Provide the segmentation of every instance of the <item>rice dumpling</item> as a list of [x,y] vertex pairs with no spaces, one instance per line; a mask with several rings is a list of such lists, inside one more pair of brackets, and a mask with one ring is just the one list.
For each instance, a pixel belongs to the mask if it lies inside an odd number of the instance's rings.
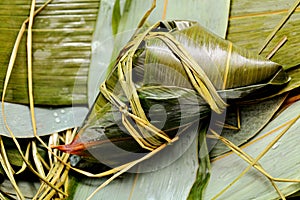
[[239,101],[260,96],[268,91],[272,92],[280,88],[288,82],[289,78],[281,66],[254,53],[233,44],[211,33],[196,22],[188,21],[161,21],[147,29],[141,27],[123,49],[114,63],[114,67],[100,87],[100,92],[76,137],[71,144],[56,147],[60,150],[85,157],[95,162],[99,162],[113,168],[137,159],[152,151],[161,145],[169,142],[177,135],[188,133],[190,127],[199,125],[202,121],[210,116],[211,112],[222,114],[231,101]]

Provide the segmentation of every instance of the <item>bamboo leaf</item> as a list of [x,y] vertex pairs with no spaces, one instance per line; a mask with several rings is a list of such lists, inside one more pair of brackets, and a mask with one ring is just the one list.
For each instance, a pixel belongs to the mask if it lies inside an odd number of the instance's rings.
[[[241,120],[240,125],[241,125],[240,130],[235,130],[228,128],[223,128],[221,135],[238,146],[244,144],[254,137],[272,118],[276,112],[280,107],[285,99],[285,94],[284,96],[276,97],[272,99],[265,100],[261,102],[256,102],[251,104],[241,105],[237,105],[238,107],[233,106],[227,111],[227,115],[225,123],[237,127],[237,112],[239,112],[239,116]],[[216,145],[215,145],[210,153],[213,158],[230,150],[229,148],[220,141],[218,141]],[[256,116],[255,118],[252,116]]]
[[[90,46],[96,18],[99,5],[98,1],[92,1],[74,2],[70,3],[66,1],[57,2],[53,2],[44,9],[35,19],[33,29],[33,63],[34,69],[33,73],[34,91],[34,95],[36,104],[49,105],[71,105],[72,103],[81,104],[87,103],[87,93],[86,89],[88,68],[90,61]],[[27,18],[30,6],[30,2],[25,0],[16,2],[15,1],[9,2],[3,1],[0,3],[1,9],[1,20],[3,20],[0,31],[4,45],[1,46],[1,66],[5,69],[8,63],[9,55],[5,52],[10,52],[15,41],[16,35],[23,21]],[[24,103],[28,102],[27,86],[26,63],[25,36],[21,42],[16,61],[14,71],[11,78],[7,93],[6,100],[11,102]],[[5,70],[2,70],[0,75],[2,81],[5,74]],[[45,2],[41,1],[37,1],[37,6],[40,6]]]
[[[262,1],[256,0],[250,2],[246,2],[241,0],[232,0],[227,37],[227,39],[233,42],[248,49],[258,52],[259,48],[267,37],[287,14],[289,9],[294,4],[295,0],[287,0],[289,1],[280,0],[275,2],[271,0]],[[300,17],[299,6],[298,6],[286,23],[281,28],[263,52],[262,55],[267,55],[276,44],[285,36],[289,39],[271,59],[281,64],[286,68],[292,67],[299,64],[300,62],[298,55],[300,50],[297,46],[300,41],[299,37],[300,33],[298,27],[300,23]]]
[[118,28],[121,17],[120,4],[120,0],[116,0],[113,8],[112,19],[112,29],[113,35],[116,35],[118,32]]
[[284,87],[281,91],[280,90],[278,94],[281,94],[285,92],[290,91],[299,87],[300,87],[300,65],[293,68],[289,68],[291,69],[287,70],[288,75],[291,77],[291,80],[286,87]]
[[[278,178],[293,179],[299,179],[298,163],[299,159],[299,139],[298,135],[300,125],[298,120],[259,162],[264,169],[274,177]],[[277,199],[278,195],[267,178],[262,175],[253,169],[247,173],[225,193],[219,198],[242,199],[240,198],[249,199]],[[208,185],[205,195],[205,199],[210,199],[219,192],[240,174],[243,169],[248,166],[241,158],[234,154],[229,154],[216,159],[212,163],[211,179]],[[269,134],[268,133],[299,115],[300,107],[300,102],[298,101],[292,105],[273,120],[255,137],[253,141],[243,147],[243,150],[255,158],[283,129],[283,127]],[[282,192],[286,195],[291,194],[299,190],[299,183],[286,182],[288,183],[276,183]]]
[[291,80],[287,83],[287,85],[277,92],[273,94],[266,97],[254,99],[255,100],[248,100],[244,101],[244,103],[248,102],[249,103],[254,103],[260,100],[260,101],[266,99],[272,98],[272,97],[280,95],[290,91],[292,91],[298,88],[299,88],[300,84],[300,65],[299,65],[292,67],[287,70],[286,71]]
[[[62,131],[68,128],[76,127],[81,125],[84,118],[88,111],[87,107],[68,107],[56,108],[58,107],[50,108],[46,108],[37,107],[35,110],[37,127],[37,131],[38,135],[47,135],[56,132]],[[7,121],[9,125],[16,137],[21,138],[25,138],[34,137],[31,125],[30,114],[29,107],[24,105],[15,104],[9,103],[5,103],[5,110]],[[3,120],[1,116],[0,121],[0,135],[2,135],[10,137],[10,135],[5,128]]]
[[[140,173],[134,174],[129,173],[124,175],[124,177],[116,180],[95,195],[93,199],[139,199],[142,197],[149,199],[149,198],[160,199],[172,199],[183,198],[187,196],[196,176],[198,163],[197,153],[197,140],[190,140],[192,142],[187,151],[177,160],[171,164],[163,168],[145,173],[145,172],[140,171]],[[85,179],[79,182],[76,182],[77,186],[76,190],[71,199],[86,199],[88,195],[100,185],[105,179]],[[167,153],[164,156],[153,159],[145,164],[144,167],[150,164],[153,167],[162,166],[163,159],[168,159]],[[184,139],[173,145],[185,148],[187,140]],[[172,157],[176,155],[176,150],[181,148],[174,148],[175,152],[168,155]],[[154,161],[155,165],[150,163]]]
[[203,199],[204,194],[210,178],[210,160],[209,153],[206,140],[206,136],[207,128],[204,127],[198,134],[199,138],[199,146],[198,144],[199,152],[199,165],[195,182],[192,187],[188,197],[186,198],[189,200],[195,200],[199,199],[199,200]]
[[[34,70],[33,75],[35,103],[41,105],[60,105],[87,104],[87,92],[86,88],[87,80],[87,73],[90,60],[90,45],[95,22],[96,20],[99,1],[92,1],[72,2],[63,1],[57,2],[53,2],[44,9],[35,19],[33,30],[33,62]],[[1,59],[0,64],[3,69],[7,67],[8,62],[11,50],[22,22],[27,18],[29,12],[30,2],[25,0],[16,2],[8,2],[4,1],[0,2],[1,11],[1,22],[0,33],[2,37],[3,44],[0,48]],[[26,62],[25,37],[22,40],[6,96],[7,101],[19,103],[28,103]],[[66,107],[67,113],[62,124],[62,119],[56,118],[57,124],[53,123],[53,110],[44,108],[38,108],[37,114],[44,117],[37,120],[40,127],[38,133],[43,135],[81,125],[86,108],[73,107],[75,108]],[[18,126],[14,126],[13,130],[18,137],[32,137],[31,133],[32,129],[30,123],[27,123],[29,114],[27,106],[7,104],[9,114],[8,118],[14,118],[9,120],[12,125],[18,124]],[[0,74],[1,80],[4,80],[5,70],[2,70]],[[1,134],[7,135],[5,128],[1,126]],[[44,1],[37,1],[37,7],[43,6]],[[73,118],[72,115],[78,116],[82,115],[79,120]],[[23,123],[18,122],[23,120]]]
[[[38,186],[39,188],[40,182],[33,180],[29,182],[30,181],[19,180],[18,183],[19,188],[20,186],[21,191],[24,196],[26,200],[32,199],[32,198],[35,194],[37,191]],[[9,194],[10,198],[6,198],[11,200],[14,196],[14,190],[11,185],[11,183],[7,180],[6,180],[0,185],[0,189],[2,193],[3,192],[7,194]]]

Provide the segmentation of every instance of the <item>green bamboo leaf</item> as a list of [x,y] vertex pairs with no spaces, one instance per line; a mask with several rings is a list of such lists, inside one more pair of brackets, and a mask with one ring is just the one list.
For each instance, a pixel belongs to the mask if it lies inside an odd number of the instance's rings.
[[[215,88],[226,93],[226,98],[231,99],[243,98],[248,94],[255,93],[257,98],[257,92],[254,90],[259,90],[268,85],[282,85],[288,82],[289,80],[287,76],[277,64],[266,59],[252,52],[234,45],[227,41],[213,35],[197,23],[190,22],[191,24],[184,28],[178,30],[174,29],[170,34],[186,49],[193,59],[195,59],[203,70],[210,81],[214,84]],[[171,58],[174,52],[168,52],[169,46],[164,44],[166,41],[161,38],[146,39],[145,56],[146,62],[150,63],[154,65],[158,63],[174,67],[177,71],[181,66],[182,59],[175,61]],[[177,21],[174,23],[178,23],[178,27],[183,26],[186,21]],[[163,25],[167,26],[167,22]],[[274,75],[274,78],[269,77]],[[219,52],[226,52],[224,54]],[[244,61],[240,63],[242,59]]]
[[[20,189],[26,200],[29,200],[33,198],[37,191],[37,187],[38,189],[40,185],[40,182],[37,180],[32,179],[32,177],[31,176],[31,181],[21,180],[18,181],[18,185],[20,188]],[[1,192],[3,192],[7,194],[11,197],[6,199],[12,200],[11,199],[16,197],[14,193],[14,189],[9,181],[10,180],[5,180],[1,185],[0,183],[0,188]],[[29,180],[29,177],[28,178]]]
[[112,19],[112,29],[113,35],[116,35],[118,32],[119,23],[121,18],[120,1],[120,0],[116,0],[113,8]]
[[[47,108],[39,107],[35,108],[36,121],[37,125],[37,132],[40,136],[49,134],[80,126],[82,123],[86,114],[88,113],[88,107],[83,107],[78,106],[76,107],[60,107]],[[7,122],[14,134],[18,138],[27,138],[34,137],[31,122],[29,107],[24,105],[8,103],[5,103],[5,113]],[[0,134],[5,136],[10,137],[10,133],[6,130],[2,115],[0,121]]]
[[287,83],[287,85],[277,92],[276,92],[273,94],[266,97],[255,99],[254,100],[252,99],[244,101],[244,103],[249,103],[249,104],[265,100],[285,93],[288,92],[295,90],[300,87],[300,65],[296,65],[298,66],[291,67],[287,70],[286,71],[291,80]]
[[[254,137],[272,118],[276,112],[280,107],[285,99],[286,95],[277,97],[260,102],[256,102],[251,104],[241,105],[233,106],[227,110],[227,115],[225,123],[233,126],[237,127],[237,112],[239,112],[239,116],[241,121],[240,124],[241,125],[240,130],[235,130],[228,128],[223,128],[221,135],[238,146],[244,144]],[[219,140],[216,145],[215,145],[210,153],[211,157],[215,157],[231,150]]]
[[[22,166],[22,162],[23,162],[21,155],[20,157],[18,150],[14,148],[15,146],[15,145],[11,139],[12,138],[2,137],[1,136],[1,140],[3,140],[4,145],[5,143],[6,154],[9,160],[11,165],[13,166],[20,167]],[[28,141],[24,140],[20,143],[26,148],[24,148],[24,152],[25,152]]]
[[[211,0],[213,1],[205,0],[201,1],[201,3],[189,2],[185,2],[185,5],[183,5],[181,0],[170,0],[167,8],[166,15],[166,19],[173,20],[189,20],[196,21],[202,26],[206,28],[210,31],[214,33],[223,38],[225,38],[227,29],[223,28],[228,24],[229,9],[230,5],[230,1],[219,1]],[[162,5],[162,1],[158,1],[158,5]],[[162,13],[162,10],[157,10],[157,12]],[[159,18],[158,18],[154,20],[159,20]],[[156,21],[151,21],[154,22]]]
[[[298,134],[299,132],[300,122],[299,119],[269,151],[259,162],[266,171],[274,177],[278,178],[295,179],[300,179],[298,168],[299,156],[299,139]],[[277,193],[272,186],[268,179],[254,169],[252,169],[241,178],[238,183],[233,185],[228,191],[223,194],[220,198],[225,199],[229,198],[232,199],[275,199],[279,198]],[[228,154],[228,155],[218,158],[212,162],[212,166],[211,179],[208,185],[205,195],[205,199],[210,199],[233,181],[248,165],[248,164],[235,154]],[[247,145],[242,149],[254,158],[284,129],[282,128],[268,135],[268,133],[283,124],[298,116],[300,111],[300,102],[298,101],[292,105],[273,120],[253,139],[261,138]],[[299,191],[299,183],[286,182],[288,183],[276,183],[281,191],[286,195]]]
[[[99,1],[67,2],[61,2],[53,2],[44,9],[35,19],[33,32],[33,62],[34,70],[33,75],[35,103],[41,105],[49,105],[53,106],[58,105],[68,106],[82,104],[87,104],[87,75],[91,52],[90,47],[99,5]],[[20,27],[23,22],[28,16],[30,6],[30,2],[25,0],[8,2],[6,1],[0,1],[1,13],[1,22],[0,28],[1,40],[3,43],[0,48],[0,53],[1,57],[0,64],[2,68],[0,75],[2,81],[0,88],[2,91],[3,82],[11,51]],[[38,134],[43,135],[59,131],[78,126],[82,123],[83,119],[88,110],[84,107],[64,107],[58,108],[37,108],[36,113],[38,116]],[[28,99],[25,40],[26,34],[21,42],[16,61],[6,96],[6,101],[20,103],[27,103]],[[17,137],[32,137],[32,130],[30,120],[30,114],[27,106],[15,105],[10,103],[5,105],[8,121]],[[0,131],[2,135],[8,135],[5,126],[1,126]],[[43,6],[44,1],[37,1],[37,7]],[[53,115],[61,115],[63,118],[57,117]],[[0,124],[3,124],[2,116]],[[64,113],[59,112],[64,109]]]
[[188,197],[187,199],[190,200],[195,200],[199,199],[199,200],[203,199],[204,194],[210,178],[210,160],[209,153],[207,145],[206,138],[207,129],[203,126],[201,132],[200,130],[198,135],[199,137],[199,146],[198,144],[199,152],[199,165],[197,173],[196,180],[192,187]]
[[[163,156],[154,157],[146,163],[141,165],[140,171],[141,170],[143,166],[151,165],[153,167],[157,167],[162,166],[161,163],[164,163],[164,159],[169,159],[168,156],[176,156],[177,151],[182,148],[186,148],[187,141],[192,142],[192,143],[187,150],[181,157],[171,164],[163,168],[152,171],[146,173],[141,171],[137,174],[130,173],[123,175],[122,178],[116,180],[99,192],[92,198],[95,199],[139,199],[143,198],[148,199],[183,199],[187,197],[195,179],[198,165],[197,144],[197,139],[185,137],[185,139],[177,141],[176,146],[178,147],[172,149],[175,151],[168,152],[172,154],[166,154]],[[86,199],[106,178],[98,179],[87,178],[74,181],[71,188],[76,185],[78,186],[69,199]],[[130,172],[136,172],[135,170]]]
[[[271,0],[262,1],[256,0],[249,2],[238,0],[233,0],[231,6],[228,30],[227,35],[227,39],[237,44],[246,48],[257,52],[267,37],[274,29],[278,24],[282,18],[286,16],[290,7],[294,4],[295,0],[280,0],[275,2]],[[299,6],[293,13],[286,23],[281,28],[263,52],[262,55],[266,55],[271,52],[271,49],[276,46],[283,37],[287,35],[287,41],[271,59],[283,65],[285,69],[300,64],[299,56],[294,56],[299,54],[300,51],[297,45],[300,41],[299,32],[300,17]]]
[[[86,88],[88,68],[89,67],[91,50],[90,49],[93,32],[99,6],[99,1],[92,1],[74,2],[53,2],[35,17],[33,29],[33,73],[34,93],[35,103],[41,105],[60,105],[87,104],[87,92]],[[7,67],[9,59],[10,53],[15,40],[22,23],[28,16],[30,5],[30,1],[25,0],[21,1],[1,1],[0,4],[2,21],[0,31],[2,44],[0,48],[1,56],[0,66],[4,69]],[[24,37],[21,42],[14,68],[6,96],[6,101],[11,102],[24,103],[28,103],[28,97],[26,63],[26,37]],[[5,70],[1,70],[0,76],[3,82],[6,70]],[[41,6],[44,2],[39,0],[36,6]]]
[[111,61],[111,57],[113,49],[112,47],[114,44],[114,39],[111,26],[112,21],[112,17],[113,5],[107,1],[100,1],[100,7],[98,12],[98,16],[92,42],[92,47],[91,62],[89,67],[88,80],[88,105],[91,106],[96,98],[98,94],[99,90],[99,86],[105,79],[107,72],[107,68]]
[[300,87],[300,65],[293,68],[289,68],[291,69],[287,70],[288,75],[291,77],[291,81],[287,84],[287,86],[282,89],[278,94],[281,94],[285,92],[290,91],[299,87]]

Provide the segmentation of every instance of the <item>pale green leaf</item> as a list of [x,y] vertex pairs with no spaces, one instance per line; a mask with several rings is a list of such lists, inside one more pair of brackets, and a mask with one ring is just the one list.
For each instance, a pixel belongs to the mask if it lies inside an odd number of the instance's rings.
[[187,199],[190,200],[199,200],[203,199],[203,198],[205,191],[210,179],[210,172],[211,174],[210,167],[210,160],[208,148],[206,140],[206,134],[207,130],[206,125],[204,125],[198,134],[199,140],[198,138],[199,146],[198,144],[199,153],[198,158],[199,156],[199,165],[195,182],[194,182],[193,186],[190,191],[189,195]]
[[[75,107],[52,107],[45,108],[41,107],[36,107],[35,109],[37,132],[40,136],[49,134],[80,126],[89,110],[85,107]],[[7,122],[10,128],[16,137],[21,138],[25,138],[34,137],[31,122],[30,111],[28,106],[16,104],[9,103],[5,103],[5,113]],[[5,126],[2,116],[0,118],[0,135],[11,137]]]
[[[95,195],[93,199],[110,199],[114,200],[129,199],[133,200],[136,199],[171,199],[186,198],[195,180],[198,166],[197,142],[196,138],[188,136],[176,142],[175,147],[171,151],[161,152],[165,155],[159,155],[159,154],[147,161],[138,168],[139,172],[135,174],[133,174],[137,169],[129,171],[132,173],[125,174],[120,178],[115,180],[110,184]],[[105,179],[85,179],[76,183],[77,187],[74,194],[72,195],[72,199],[86,199]],[[186,149],[187,145],[190,148],[178,159],[170,164],[171,165],[164,166],[166,159],[177,157],[178,151],[182,151],[182,149]],[[149,172],[142,172],[143,168],[147,171],[150,170]],[[151,167],[153,167],[154,171],[151,171]],[[155,168],[163,167],[160,169],[155,169]]]
[[[237,104],[238,108],[234,106],[228,109],[225,124],[230,125],[237,127],[237,112],[239,112],[241,121],[240,124],[241,125],[240,130],[235,130],[228,128],[223,128],[221,135],[238,146],[247,142],[251,139],[271,120],[273,116],[283,103],[285,96],[277,97],[271,99],[265,100],[261,102],[257,102],[250,104],[242,105],[238,105]],[[215,145],[210,153],[212,157],[215,157],[230,150],[229,148],[220,141],[218,141],[216,145]],[[239,109],[239,111],[236,110]]]
[[[300,148],[299,144],[300,140],[299,134],[300,128],[300,122],[299,119],[269,151],[259,162],[266,171],[274,177],[278,178],[293,179],[300,179],[299,167],[298,166],[300,158]],[[272,186],[268,179],[254,169],[252,169],[247,173],[225,193],[219,198],[224,199],[272,199],[277,199],[278,195]],[[212,168],[211,179],[208,185],[205,195],[205,199],[210,199],[233,181],[248,165],[247,163],[235,154],[231,154],[221,157],[212,162]],[[300,100],[292,105],[267,125],[255,138],[266,136],[246,146],[242,149],[250,155],[255,158],[283,129],[278,130],[267,136],[267,133],[299,115],[300,111]],[[287,183],[277,183],[278,186],[285,195],[291,194],[299,190],[299,184],[289,182]]]

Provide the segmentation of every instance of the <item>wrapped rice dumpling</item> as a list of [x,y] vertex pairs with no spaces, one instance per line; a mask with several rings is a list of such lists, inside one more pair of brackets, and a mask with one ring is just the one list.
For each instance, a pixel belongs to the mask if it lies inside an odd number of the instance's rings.
[[169,142],[177,135],[188,133],[188,129],[194,125],[198,125],[204,119],[209,117],[211,112],[222,113],[231,102],[256,97],[279,88],[288,82],[289,78],[280,65],[239,47],[211,33],[195,22],[187,21],[162,21],[147,29],[142,29],[137,32],[123,49],[116,60],[113,68],[100,88],[100,92],[95,102],[73,142],[69,145],[57,146],[60,150],[85,157],[113,168],[137,159],[152,151],[165,143]]

